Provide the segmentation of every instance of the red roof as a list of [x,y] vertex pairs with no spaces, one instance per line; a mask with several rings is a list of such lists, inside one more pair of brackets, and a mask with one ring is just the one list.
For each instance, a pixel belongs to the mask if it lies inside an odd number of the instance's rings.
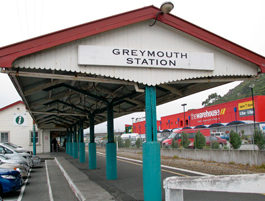
[[[8,68],[11,67],[14,60],[20,57],[30,54],[56,46],[76,40],[83,38],[128,25],[147,20],[156,18],[156,14],[161,10],[153,6],[146,7],[113,16],[84,24],[59,31],[45,35],[31,39],[7,46],[0,48],[0,67],[4,67]],[[259,55],[236,44],[199,27],[173,15],[169,14],[162,15],[159,15],[158,20],[159,21],[172,27],[195,37],[206,42],[224,50],[255,64],[260,68],[262,73],[265,73],[265,57]]]
[[24,104],[24,102],[20,100],[21,101],[18,101],[16,102],[6,106],[2,108],[0,108],[0,111],[2,111],[9,108],[21,103]]

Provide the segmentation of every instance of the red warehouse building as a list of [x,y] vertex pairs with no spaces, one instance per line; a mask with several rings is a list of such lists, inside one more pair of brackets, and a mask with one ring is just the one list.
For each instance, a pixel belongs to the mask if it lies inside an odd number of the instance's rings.
[[[161,117],[161,121],[157,121],[157,126],[158,130],[159,130],[188,127],[193,127],[191,128],[200,127],[211,128],[211,130],[218,128],[219,131],[226,131],[232,129],[243,129],[248,134],[252,134],[254,127],[254,120],[256,125],[265,122],[265,96],[254,96],[254,110],[253,108],[253,104],[252,97],[250,97],[238,100],[198,109],[185,111],[185,120],[184,119],[184,112],[176,114]],[[145,121],[133,123],[134,131],[140,134],[145,134]],[[255,120],[254,117],[254,112],[255,110]],[[259,127],[262,128],[262,126]]]

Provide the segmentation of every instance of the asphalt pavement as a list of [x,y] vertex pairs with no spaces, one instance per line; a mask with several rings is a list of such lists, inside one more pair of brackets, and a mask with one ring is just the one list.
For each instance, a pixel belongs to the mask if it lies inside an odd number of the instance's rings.
[[[114,180],[106,180],[106,159],[104,154],[97,154],[97,169],[91,171],[88,166],[88,161],[80,164],[79,159],[75,159],[64,152],[51,152],[53,153],[42,154],[38,154],[42,159],[43,162],[38,166],[32,168],[29,178],[23,189],[19,192],[12,193],[13,196],[18,196],[11,198],[8,193],[4,198],[5,201],[13,200],[22,201],[38,201],[85,200],[105,201],[109,200],[124,201],[130,201],[143,200],[143,190],[142,167],[141,161],[133,160],[127,160],[126,158],[118,157],[117,160],[117,167],[118,179]],[[232,193],[210,192],[188,191],[184,191],[184,201],[204,201],[208,200],[221,201],[225,200],[228,201],[246,201],[265,200],[265,196],[260,194],[244,194]],[[188,177],[204,175],[202,174],[190,171],[184,171],[174,168],[161,166],[161,181],[167,177],[174,176]],[[161,186],[162,190],[162,198],[165,198],[164,190]],[[89,158],[86,155],[86,160]]]

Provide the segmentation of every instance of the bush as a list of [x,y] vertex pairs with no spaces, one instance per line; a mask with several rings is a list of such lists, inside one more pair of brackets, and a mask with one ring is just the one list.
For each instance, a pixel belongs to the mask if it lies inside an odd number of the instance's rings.
[[120,136],[117,138],[118,144],[119,149],[120,148],[125,147],[125,145],[123,140]]
[[129,148],[131,145],[131,140],[130,139],[126,139],[125,142],[125,148]]
[[188,135],[187,133],[183,132],[182,133],[182,137],[181,144],[183,148],[188,148],[189,145],[191,141],[189,140]]
[[264,150],[265,148],[265,139],[264,135],[261,130],[257,129],[255,129],[254,136],[254,144],[256,144],[258,146],[259,150]]
[[212,144],[212,149],[219,149],[219,142],[217,141],[213,141]]
[[194,147],[198,149],[203,149],[203,148],[206,144],[206,139],[204,135],[199,131],[197,131],[195,135],[194,143]]
[[172,148],[180,148],[180,146],[179,142],[178,142],[173,139],[172,140]]
[[140,139],[139,137],[136,141],[136,147],[139,148],[141,147],[142,143],[141,137]]
[[242,143],[242,141],[239,134],[233,130],[231,130],[230,133],[230,140],[229,138],[230,143],[234,149],[239,149]]

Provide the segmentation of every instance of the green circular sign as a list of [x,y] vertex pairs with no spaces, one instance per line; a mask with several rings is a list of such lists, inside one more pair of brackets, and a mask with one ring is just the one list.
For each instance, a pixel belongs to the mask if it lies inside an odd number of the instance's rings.
[[18,116],[15,120],[18,125],[22,125],[24,122],[24,117],[20,116]]

